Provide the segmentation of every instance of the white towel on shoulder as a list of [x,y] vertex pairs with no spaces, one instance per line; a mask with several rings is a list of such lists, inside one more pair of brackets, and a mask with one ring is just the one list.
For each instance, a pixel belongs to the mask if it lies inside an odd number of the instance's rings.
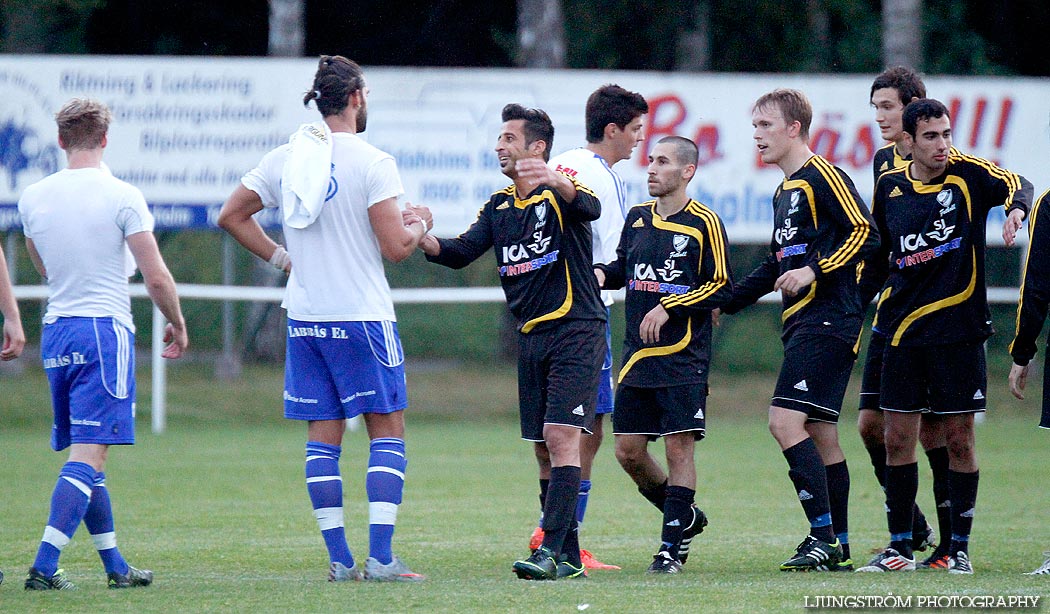
[[328,192],[332,168],[332,134],[326,123],[322,121],[301,125],[290,137],[291,150],[283,168],[281,181],[282,191],[282,208],[284,221],[290,227],[300,229],[305,228],[315,221],[320,213]]

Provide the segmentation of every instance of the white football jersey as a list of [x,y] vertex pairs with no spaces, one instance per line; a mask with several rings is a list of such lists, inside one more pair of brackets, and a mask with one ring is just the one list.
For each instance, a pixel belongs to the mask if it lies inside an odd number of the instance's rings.
[[[284,234],[292,265],[282,305],[290,318],[306,321],[362,321],[395,320],[394,309],[379,247],[368,217],[368,207],[392,197],[400,197],[404,192],[393,157],[369,144],[356,135],[337,131],[333,135],[332,170],[327,198],[316,221],[301,230],[284,226]],[[259,195],[265,207],[280,207],[282,200],[280,185],[283,167],[290,150],[289,145],[282,145],[264,156],[258,166],[243,176],[242,184]]]
[[139,189],[112,176],[107,169],[81,168],[60,170],[26,188],[17,204],[25,236],[33,241],[46,270],[50,292],[44,322],[51,323],[61,317],[113,317],[134,332],[128,289],[128,278],[134,271],[127,258],[126,236],[153,230],[154,220]]
[[[616,251],[626,215],[626,194],[624,182],[601,156],[585,148],[577,148],[562,153],[552,158],[549,164],[552,169],[567,175],[591,189],[601,202],[601,214],[599,219],[591,222],[592,236],[593,263],[607,263],[616,260]],[[603,302],[608,306],[612,304],[612,292],[602,291]]]

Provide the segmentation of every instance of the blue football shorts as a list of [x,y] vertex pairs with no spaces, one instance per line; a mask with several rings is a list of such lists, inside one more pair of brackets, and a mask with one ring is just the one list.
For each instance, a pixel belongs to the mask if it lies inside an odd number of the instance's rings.
[[134,443],[135,391],[134,364],[134,333],[113,318],[65,317],[43,327],[41,345],[43,363],[51,391],[54,417],[51,441],[52,448],[57,451],[65,449],[73,443],[120,445]]
[[389,413],[405,409],[408,405],[404,368],[404,356],[395,321],[380,321],[306,322],[288,319],[285,372],[284,415],[288,419],[311,420],[348,419],[364,413]]
[[[607,319],[605,325],[605,333],[606,349],[598,386],[598,395],[595,414],[607,414],[613,412],[614,408],[614,395],[613,372],[612,373],[613,362],[611,328],[611,322]],[[607,318],[609,314],[609,308],[606,307]]]

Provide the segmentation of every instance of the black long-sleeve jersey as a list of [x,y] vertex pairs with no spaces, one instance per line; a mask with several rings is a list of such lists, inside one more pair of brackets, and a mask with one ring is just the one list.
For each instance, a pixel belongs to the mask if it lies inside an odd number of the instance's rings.
[[[727,238],[721,220],[712,210],[692,199],[683,210],[665,219],[655,212],[656,200],[634,206],[628,213],[617,250],[617,261],[597,266],[606,274],[604,288],[617,289],[626,286],[625,312],[626,322],[623,362],[618,381],[634,387],[653,388],[706,381],[711,351],[711,310],[723,305],[731,296],[732,282],[727,255]],[[663,306],[671,318],[661,328],[659,341],[654,344],[643,344],[639,330],[641,320],[658,304]]]
[[438,240],[442,249],[437,257],[426,256],[429,261],[455,268],[465,267],[492,247],[496,258],[500,280],[511,311],[518,321],[520,333],[527,333],[561,321],[591,319],[605,321],[607,317],[592,267],[592,241],[590,221],[597,219],[601,212],[600,202],[588,188],[574,182],[577,192],[575,200],[568,203],[553,187],[541,185],[524,198],[519,198],[514,185],[494,193],[482,207],[475,222],[457,238]]
[[1003,205],[1009,210],[1020,208],[1027,213],[1032,199],[1032,186],[1027,180],[984,159],[966,155],[949,155],[945,172],[930,183],[923,183],[911,177],[911,163],[882,175],[875,187],[872,208],[883,242],[865,264],[865,284],[877,284],[883,280],[874,329],[887,337],[892,345],[934,345],[986,338],[993,333],[985,286],[985,238],[987,215],[992,208]]
[[[1028,364],[1037,352],[1037,339],[1042,330],[1050,303],[1050,231],[1050,219],[1043,220],[1040,216],[1041,211],[1050,211],[1050,190],[1046,190],[1031,210],[1028,217],[1029,244],[1022,281],[1015,328],[1015,336],[1008,349],[1015,363],[1023,366]],[[1050,381],[1043,384],[1050,387]]]
[[[904,166],[912,160],[912,155],[902,155],[898,149],[896,143],[889,143],[876,151],[873,160],[874,185],[876,185],[882,174]],[[883,278],[873,285],[867,277],[871,273],[866,271],[863,261],[858,267],[858,281],[861,291],[861,304],[865,307],[869,305],[874,297],[880,291]],[[952,147],[948,153],[952,155],[963,155],[960,151]]]
[[889,143],[876,151],[873,160],[873,170],[874,182],[876,183],[882,174],[888,171],[901,167],[911,160],[911,156],[902,156],[897,147],[896,143]]
[[817,280],[793,297],[783,296],[783,340],[800,333],[830,335],[852,344],[858,340],[863,311],[857,292],[857,265],[878,246],[879,240],[871,215],[848,175],[819,155],[814,155],[797,171],[783,181],[773,196],[774,228],[769,254],[762,264],[733,288],[733,299],[721,309],[727,313],[734,313],[754,303],[763,295],[773,290],[776,279],[787,271],[808,266],[814,271]]

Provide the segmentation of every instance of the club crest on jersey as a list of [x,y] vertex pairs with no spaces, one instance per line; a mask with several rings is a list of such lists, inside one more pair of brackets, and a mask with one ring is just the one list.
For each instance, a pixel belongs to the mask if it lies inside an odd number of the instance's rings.
[[792,226],[791,220],[790,216],[784,220],[784,227],[776,230],[774,234],[774,238],[778,244],[782,244],[792,239],[798,231],[797,227]]
[[535,226],[536,230],[540,228],[545,224],[547,213],[547,203],[540,203],[535,206],[534,210],[538,221]]
[[800,198],[800,192],[794,190],[790,197],[790,206],[788,211],[788,215],[795,214],[798,210],[798,206]]
[[950,190],[942,190],[937,194],[936,200],[941,207],[940,214],[942,216],[954,210],[955,207],[952,194]]
[[689,238],[685,235],[676,234],[673,238],[673,247],[675,252],[671,257],[683,257],[687,254],[683,253],[688,244]]
[[325,202],[327,202],[333,198],[338,192],[338,183],[334,175],[334,171],[335,165],[332,163],[330,171],[330,180],[328,188],[325,199]]

